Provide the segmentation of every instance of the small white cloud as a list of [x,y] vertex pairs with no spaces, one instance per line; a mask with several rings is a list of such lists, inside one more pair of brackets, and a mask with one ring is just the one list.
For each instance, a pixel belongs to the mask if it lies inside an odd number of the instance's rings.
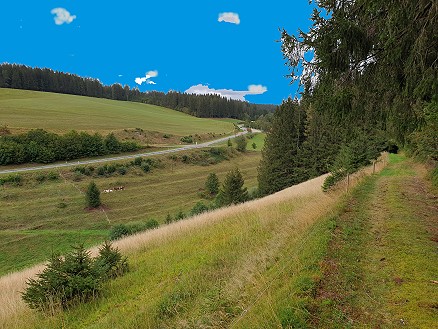
[[158,71],[156,70],[150,70],[152,71],[148,71],[146,74],[146,78],[148,76],[151,78],[157,77],[158,75]]
[[157,84],[153,81],[149,79],[152,78],[154,78],[158,76],[158,72],[157,70],[153,70],[147,72],[144,77],[139,77],[135,78],[135,82],[139,85],[142,85],[142,83],[153,84],[153,85]]
[[225,22],[235,24],[240,24],[240,19],[238,14],[237,13],[229,12],[223,12],[225,13],[220,13],[218,18],[218,22]]
[[51,14],[56,15],[54,18],[55,22],[57,25],[61,25],[65,23],[68,24],[70,24],[75,18],[76,20],[76,15],[71,15],[69,11],[68,11],[64,8],[55,8],[51,10]]
[[237,91],[230,89],[217,89],[211,88],[207,85],[197,84],[199,85],[192,86],[184,92],[190,94],[199,94],[203,95],[210,94],[214,94],[231,99],[245,101],[245,95],[251,95],[262,94],[266,92],[267,88],[261,85],[252,85],[248,86],[248,90],[244,91]]
[[121,74],[119,74],[118,77],[123,77],[123,75]]
[[250,94],[262,94],[267,91],[267,88],[265,86],[259,85],[249,85],[248,90]]

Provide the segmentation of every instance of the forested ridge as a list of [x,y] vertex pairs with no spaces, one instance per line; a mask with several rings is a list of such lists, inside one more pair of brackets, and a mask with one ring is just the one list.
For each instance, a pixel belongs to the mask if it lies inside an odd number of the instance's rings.
[[199,117],[226,118],[234,118],[244,120],[254,120],[275,110],[276,105],[251,104],[247,102],[229,99],[216,95],[201,95],[189,94],[172,91],[166,93],[154,91],[148,92],[140,92],[138,88],[131,88],[127,85],[123,86],[117,83],[107,86],[102,84],[98,79],[81,77],[77,75],[57,71],[47,68],[34,68],[23,65],[4,63],[0,65],[0,88],[10,88],[78,95],[124,101],[133,101],[166,107]]
[[300,84],[300,99],[287,99],[274,114],[273,127],[267,138],[259,171],[260,194],[268,194],[329,171],[335,176],[345,175],[370,162],[382,151],[402,147],[407,152],[435,165],[438,158],[438,82],[437,77],[438,55],[438,35],[435,30],[438,25],[438,3],[430,0],[372,1],[325,0],[313,2],[317,5],[311,17],[313,24],[308,32],[299,31],[297,35],[290,34],[285,30],[281,31],[282,50],[287,64],[291,69],[290,78]]

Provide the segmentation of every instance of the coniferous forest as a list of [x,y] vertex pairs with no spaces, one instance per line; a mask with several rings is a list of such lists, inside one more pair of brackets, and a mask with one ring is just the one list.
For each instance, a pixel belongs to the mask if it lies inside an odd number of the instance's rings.
[[319,8],[314,10],[311,19],[313,23],[308,32],[299,31],[297,35],[290,34],[284,29],[281,34],[282,50],[286,63],[290,68],[290,79],[300,82],[300,100],[286,100],[275,113],[271,132],[268,136],[259,170],[260,194],[268,194],[327,172],[346,174],[375,159],[382,150],[394,150],[401,146],[410,154],[434,163],[438,160],[438,84],[437,80],[438,36],[435,29],[438,24],[438,4],[432,1],[420,0],[383,1],[379,0],[365,1],[328,0],[317,2]]

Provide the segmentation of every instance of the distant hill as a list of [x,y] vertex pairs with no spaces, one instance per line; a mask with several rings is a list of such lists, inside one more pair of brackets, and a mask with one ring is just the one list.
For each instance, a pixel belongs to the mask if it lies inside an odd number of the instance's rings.
[[106,133],[112,131],[120,131],[137,128],[147,131],[154,131],[166,134],[184,135],[199,134],[218,134],[229,133],[233,131],[233,125],[229,122],[217,120],[198,118],[166,108],[134,102],[124,102],[112,100],[44,92],[0,88],[0,125],[4,126],[13,131],[24,131],[39,128],[59,133],[74,130]]
[[240,101],[227,99],[218,95],[198,95],[175,92],[164,93],[160,92],[141,92],[136,88],[131,88],[127,85],[123,86],[117,83],[108,86],[104,85],[96,78],[86,78],[71,74],[57,71],[47,68],[34,68],[23,65],[4,63],[0,65],[0,88],[9,88],[59,93],[86,96],[116,100],[142,102],[167,107],[199,117],[233,118],[243,120],[255,120],[260,116],[275,111],[276,105],[261,105]]

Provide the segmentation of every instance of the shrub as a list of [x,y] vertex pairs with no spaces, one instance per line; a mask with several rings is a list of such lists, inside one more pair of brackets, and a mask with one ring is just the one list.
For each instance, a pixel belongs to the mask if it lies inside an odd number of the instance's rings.
[[181,142],[186,143],[193,143],[193,137],[191,136],[183,136],[180,140]]
[[167,224],[171,224],[169,223],[173,222],[173,218],[172,217],[169,213],[166,215],[165,222]]
[[247,138],[246,140],[245,136],[239,136],[235,138],[236,145],[236,149],[240,152],[246,152],[247,142]]
[[227,144],[228,147],[232,147],[232,144],[231,139],[228,139]]
[[109,237],[110,240],[117,240],[125,236],[127,236],[131,234],[131,232],[127,225],[121,224],[117,224],[119,225],[116,225],[110,230]]
[[255,150],[257,148],[257,144],[255,143],[256,142],[252,143],[252,148]]
[[37,176],[35,178],[37,182],[41,183],[45,181],[47,177],[46,176],[45,174],[41,173],[39,174],[37,174]]
[[99,250],[99,254],[95,259],[91,258],[90,253],[81,245],[73,247],[73,251],[69,253],[64,257],[53,255],[49,261],[48,265],[41,273],[37,274],[37,279],[29,279],[26,283],[27,287],[22,294],[22,298],[29,307],[43,312],[52,314],[58,310],[64,309],[79,302],[85,302],[94,298],[99,295],[102,287],[101,283],[109,279],[124,274],[128,269],[127,259],[121,255],[117,249],[113,248],[109,243],[105,243]]
[[150,220],[146,221],[145,226],[146,229],[154,229],[160,226],[159,225],[159,224],[157,220],[153,219],[148,219]]
[[127,172],[127,168],[124,166],[119,166],[117,170],[118,174],[123,175],[125,175]]
[[144,170],[142,171],[146,173],[150,171],[151,170],[151,166],[147,163],[143,163],[141,166],[141,169]]
[[177,221],[181,220],[185,218],[186,218],[186,214],[182,211],[180,211],[175,215],[174,220]]
[[207,206],[203,203],[199,201],[199,202],[195,204],[195,206],[191,209],[190,213],[192,216],[200,214],[209,210],[208,206]]
[[100,196],[100,192],[93,180],[92,182],[89,183],[86,193],[86,203],[88,207],[92,208],[96,208],[100,206],[101,204]]
[[137,157],[133,160],[133,164],[136,166],[141,166],[143,159],[141,157]]
[[99,249],[99,254],[95,260],[95,267],[101,279],[104,280],[115,278],[122,275],[128,271],[129,269],[127,258],[122,256],[118,249],[113,247],[108,241],[105,241],[103,245]]
[[52,181],[58,180],[59,178],[59,174],[55,172],[51,171],[50,173],[49,171],[47,178]]
[[21,175],[19,174],[12,174],[5,177],[0,178],[0,186],[5,184],[8,183],[13,184],[11,185],[17,186],[21,185],[23,180]]
[[100,165],[97,169],[97,175],[101,176],[105,175],[106,172],[105,167],[101,166]]

